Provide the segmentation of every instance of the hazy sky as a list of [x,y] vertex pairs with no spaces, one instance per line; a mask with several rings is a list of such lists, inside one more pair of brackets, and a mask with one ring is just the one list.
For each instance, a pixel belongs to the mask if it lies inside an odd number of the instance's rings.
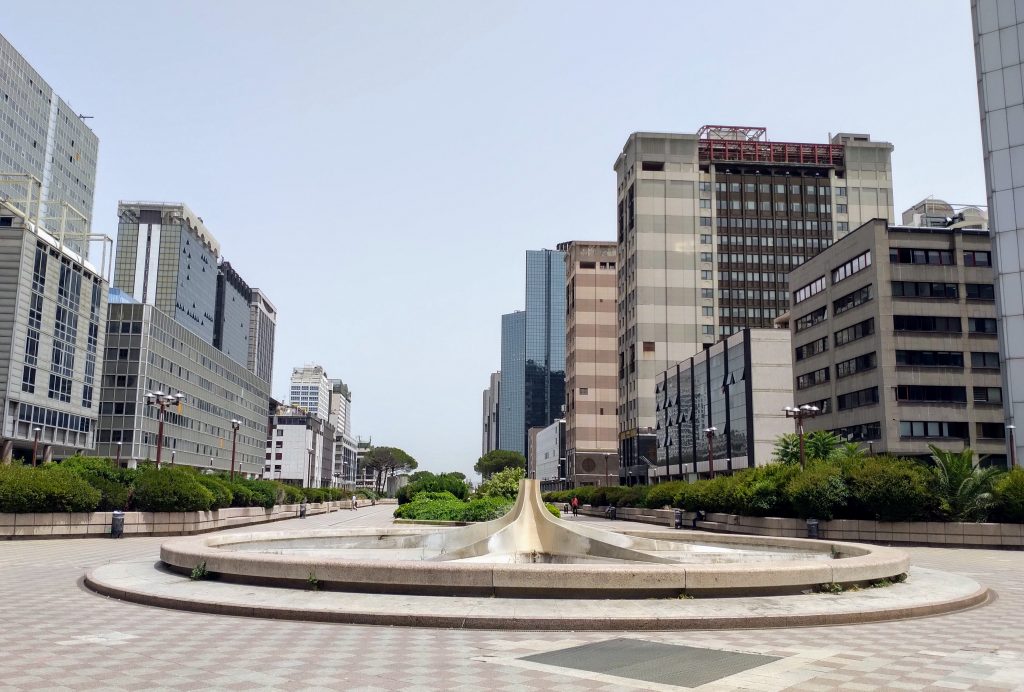
[[955,203],[985,203],[970,13],[968,0],[821,2],[524,2],[472,0],[463,2],[272,2],[102,2],[5,2],[0,30],[74,108],[88,116],[101,141],[93,228],[116,235],[116,200],[184,201],[204,219],[232,264],[251,285],[265,290],[279,309],[274,394],[285,396],[291,367],[315,361],[351,385],[355,434],[408,450],[426,469],[470,471],[480,448],[481,391],[500,364],[500,314],[524,307],[524,252],[572,239],[614,239],[615,182],[612,165],[629,133],[640,130],[694,132],[703,124],[765,125],[772,140],[824,142],[830,132],[853,131],[892,142],[897,212],[932,193]]

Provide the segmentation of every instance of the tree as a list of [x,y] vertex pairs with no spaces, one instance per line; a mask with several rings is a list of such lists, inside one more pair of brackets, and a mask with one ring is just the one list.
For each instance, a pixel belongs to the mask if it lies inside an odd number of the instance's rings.
[[868,457],[863,447],[860,443],[851,441],[840,444],[834,448],[831,454],[830,459],[839,463],[849,463],[860,462]]
[[507,468],[517,468],[526,470],[526,459],[521,453],[507,450],[492,450],[479,458],[474,467],[474,471],[480,474],[485,480],[491,477],[495,473]]
[[974,466],[973,460],[974,454],[970,448],[966,448],[961,452],[953,452],[940,449],[933,445],[929,445],[934,463],[932,472],[941,510],[952,520],[965,521],[984,521],[995,500],[992,491],[993,484],[1004,472],[1000,469],[993,467],[984,468]]
[[375,491],[380,494],[384,493],[388,479],[399,472],[412,471],[418,466],[416,460],[403,450],[396,447],[375,446],[369,449],[363,458],[363,466],[372,470],[375,476]]
[[525,476],[525,472],[522,468],[514,467],[509,467],[495,473],[479,487],[479,494],[485,497],[501,497],[514,499],[518,494],[520,480]]
[[821,430],[805,434],[805,456],[808,461],[815,460],[826,460],[830,458],[840,443],[840,438],[836,435],[828,431]]
[[776,462],[786,464],[799,464],[800,460],[799,443],[799,438],[797,434],[793,433],[788,433],[780,436],[776,441],[774,446],[773,457]]

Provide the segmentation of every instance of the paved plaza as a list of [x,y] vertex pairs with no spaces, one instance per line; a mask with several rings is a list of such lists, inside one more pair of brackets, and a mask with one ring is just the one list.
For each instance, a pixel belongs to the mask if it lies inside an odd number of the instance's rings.
[[[342,689],[346,690],[695,689],[815,690],[928,689],[1024,690],[1024,552],[911,548],[912,565],[962,574],[992,588],[997,598],[988,605],[955,614],[895,622],[829,627],[762,630],[658,632],[517,632],[423,629],[290,622],[188,613],[120,602],[91,593],[81,585],[86,570],[111,562],[156,558],[161,538],[75,539],[0,542],[0,690],[165,689]],[[287,521],[241,531],[390,525],[393,507],[381,506]],[[719,666],[724,676],[703,684],[693,669]],[[652,663],[613,659],[658,651]],[[677,679],[664,674],[670,661],[686,661]],[[587,518],[605,528],[636,525]]]

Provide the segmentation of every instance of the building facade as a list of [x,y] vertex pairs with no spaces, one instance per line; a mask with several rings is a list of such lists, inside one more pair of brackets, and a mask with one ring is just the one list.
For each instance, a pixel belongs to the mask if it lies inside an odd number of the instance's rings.
[[329,420],[330,414],[332,385],[323,367],[319,365],[308,365],[292,369],[289,401],[290,405],[301,407],[325,421]]
[[501,373],[497,372],[490,375],[488,388],[483,391],[482,400],[482,437],[481,456],[499,448],[499,437],[500,433],[499,416],[501,377]]
[[250,330],[249,338],[248,369],[259,377],[269,382],[273,380],[274,349],[277,314],[277,310],[261,289],[252,288],[251,294],[249,326]]
[[[3,135],[0,139],[0,193],[14,200],[27,199],[22,183],[2,179],[7,174],[29,175],[38,181],[43,202],[41,224],[55,236],[64,231],[64,243],[79,256],[88,260],[88,243],[82,236],[91,228],[98,149],[98,138],[74,109],[55,93],[51,87],[4,37],[0,35],[0,117]],[[32,214],[25,204],[20,204],[20,212]]]
[[566,453],[566,420],[557,420],[550,425],[538,431],[535,438],[535,476],[540,482],[542,491],[562,490],[571,487],[568,477],[568,469]]
[[[694,479],[708,474],[709,458],[716,474],[768,464],[772,459],[773,448],[778,436],[792,431],[792,422],[786,419],[783,409],[793,404],[791,340],[785,329],[746,329],[734,334],[659,374],[656,385],[657,448],[655,465],[640,464],[626,468],[627,482],[654,482],[672,479]],[[711,436],[706,432],[715,427]]]
[[526,314],[523,310],[502,315],[501,338],[501,395],[499,399],[499,418],[501,422],[498,431],[499,449],[519,452],[526,457],[527,449],[525,437],[526,426],[525,409],[526,331]]
[[356,470],[356,440],[352,437],[351,418],[351,408],[352,398],[350,388],[340,379],[331,379],[330,413],[329,422],[334,430],[333,455],[333,467],[334,485],[341,487],[350,487],[354,485]]
[[921,227],[891,226],[883,219],[870,221],[791,273],[793,304],[791,317],[795,405],[817,405],[822,414],[804,424],[807,430],[830,429],[844,439],[868,443],[873,451],[903,456],[928,456],[930,443],[955,451],[968,446],[995,464],[1006,463],[1005,432],[991,238],[982,218],[967,216],[944,219],[942,228],[925,218]]
[[110,302],[107,317],[96,453],[129,465],[156,458],[159,421],[157,407],[146,404],[146,392],[184,393],[180,407],[166,409],[161,461],[208,469],[227,470],[231,467],[232,419],[241,421],[236,440],[235,469],[254,478],[263,469],[264,449],[267,438],[267,405],[270,395],[270,383],[259,378],[170,315],[118,292],[122,297]]
[[526,252],[526,323],[525,327],[526,355],[524,383],[526,427],[546,427],[556,420],[562,418],[565,399],[565,352],[566,276],[565,255],[562,251],[541,250]]
[[[1024,422],[1024,264],[1019,249],[1024,243],[1024,203],[1018,207],[1017,202],[1024,202],[1024,85],[1022,81],[1022,60],[1018,46],[1020,34],[1024,34],[1024,7],[1012,0],[971,0],[984,160],[996,280],[996,307],[1000,328],[999,340],[1005,401],[1006,423],[1015,424],[1019,412]],[[1016,459],[1024,458],[1024,436],[1016,435]]]
[[215,300],[214,345],[229,357],[243,365],[248,366],[250,349],[249,342],[251,331],[250,321],[251,315],[252,290],[227,261],[221,261],[218,267]]
[[[565,434],[568,482],[574,485],[614,484],[617,480],[617,337],[616,278],[617,244],[612,241],[571,241],[557,246],[566,256],[566,338]],[[610,453],[615,473],[612,479],[604,475],[604,466],[598,462],[607,459]]]
[[618,290],[618,424],[621,464],[634,466],[654,438],[655,412],[654,388],[657,374],[724,337],[746,327],[771,327],[773,319],[788,309],[790,271],[863,222],[876,217],[894,220],[890,158],[893,145],[859,134],[838,133],[827,143],[769,142],[764,128],[706,126],[695,134],[633,133],[614,164],[617,176]]
[[198,216],[182,203],[122,202],[118,206],[118,237],[113,286],[141,303],[153,305],[161,312],[173,317],[208,343],[213,344],[216,316],[219,244]]
[[98,269],[41,228],[36,220],[5,201],[0,204],[0,336],[0,392],[3,398],[0,458],[5,464],[15,458],[31,460],[33,447],[39,460],[69,455],[95,447],[99,402],[99,383],[103,374],[104,324],[108,299],[108,282]]
[[334,429],[328,422],[298,406],[279,406],[272,420],[272,434],[266,441],[265,463],[263,469],[263,479],[274,480],[302,487],[331,487],[335,485],[333,474],[334,467],[332,453],[334,442]]

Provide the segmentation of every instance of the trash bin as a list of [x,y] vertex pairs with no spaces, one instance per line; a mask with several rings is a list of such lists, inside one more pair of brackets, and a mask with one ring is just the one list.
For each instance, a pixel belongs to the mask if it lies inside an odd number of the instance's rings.
[[124,511],[115,511],[112,513],[111,528],[111,538],[119,538],[123,536],[125,516]]
[[674,529],[683,529],[683,512],[679,509],[674,510]]
[[807,529],[807,537],[813,539],[819,538],[819,520],[811,518],[806,521]]

